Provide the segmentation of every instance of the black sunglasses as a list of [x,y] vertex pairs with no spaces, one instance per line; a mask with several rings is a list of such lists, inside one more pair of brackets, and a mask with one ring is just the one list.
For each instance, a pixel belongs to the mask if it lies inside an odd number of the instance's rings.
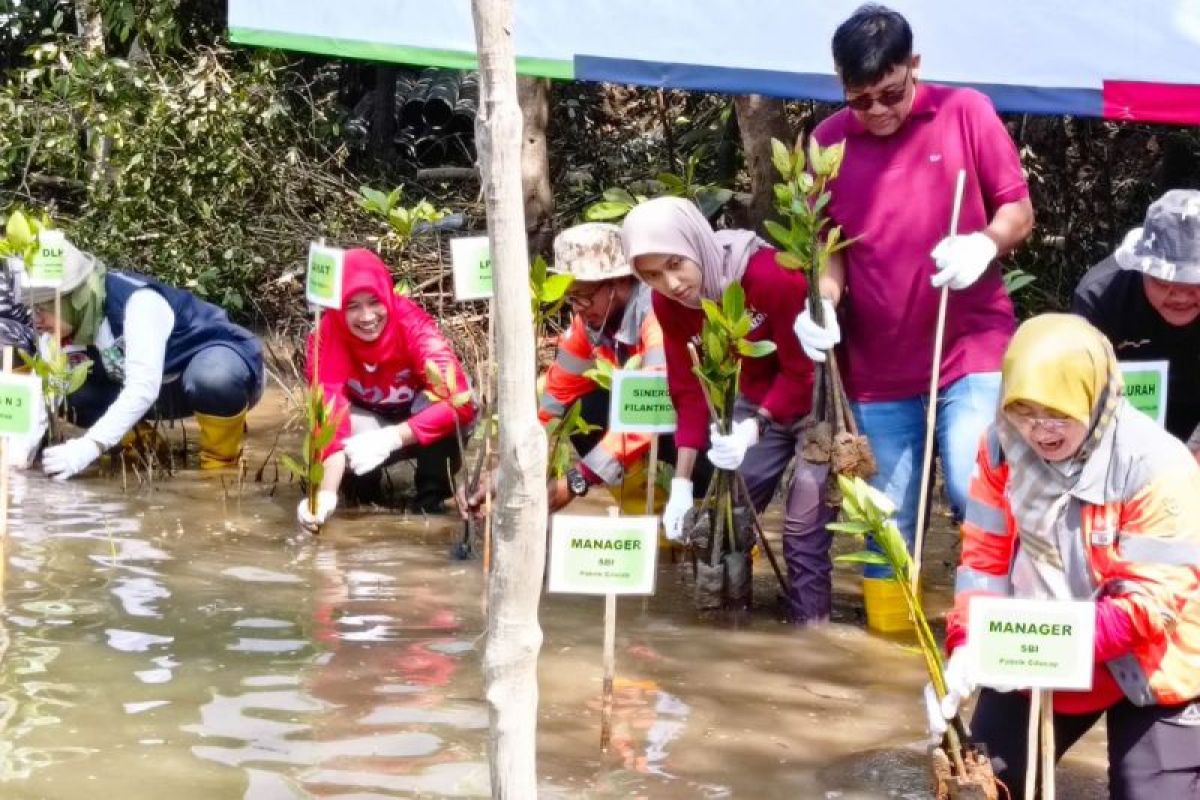
[[882,105],[889,108],[900,104],[907,97],[909,86],[909,78],[912,72],[911,64],[907,69],[901,86],[884,90],[875,95],[867,94],[845,99],[845,104],[853,110],[864,112],[870,110],[877,101]]

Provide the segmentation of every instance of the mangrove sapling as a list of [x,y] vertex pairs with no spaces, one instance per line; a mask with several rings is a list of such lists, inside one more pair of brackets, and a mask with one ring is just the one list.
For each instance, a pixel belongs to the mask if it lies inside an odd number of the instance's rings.
[[49,428],[49,439],[52,444],[62,442],[62,435],[60,415],[65,407],[67,397],[81,388],[86,381],[92,362],[88,360],[72,365],[66,352],[52,337],[46,339],[39,351],[31,355],[22,351],[18,354],[31,372],[41,380]]
[[550,421],[546,427],[549,441],[548,479],[552,481],[563,478],[574,462],[573,455],[572,437],[578,434],[585,434],[597,430],[599,426],[590,424],[582,417],[582,406],[580,401],[575,401],[561,417]]
[[[792,151],[778,140],[772,139],[773,162],[783,181],[774,185],[776,209],[784,223],[768,220],[764,224],[768,233],[781,248],[776,261],[785,269],[802,271],[807,279],[808,305],[815,323],[825,325],[820,283],[832,256],[852,244],[855,239],[842,239],[842,227],[834,225],[825,212],[833,196],[827,184],[838,174],[844,153],[844,141],[824,148],[810,136],[807,151],[799,142]],[[815,363],[813,408],[805,426],[802,456],[812,464],[831,464],[828,503],[837,505],[837,484],[832,478],[835,474],[870,478],[877,469],[867,438],[860,435],[841,381],[836,358],[830,353],[825,363]]]
[[459,390],[457,372],[453,364],[447,364],[443,372],[433,360],[426,360],[425,365],[427,387],[425,391],[426,397],[433,402],[448,402],[455,411],[453,417],[456,440],[462,463],[457,471],[450,471],[449,462],[447,468],[453,496],[457,494],[457,490],[461,480],[461,474],[465,466],[466,443],[457,410],[472,401],[472,393],[469,387]]
[[544,257],[536,256],[530,266],[530,283],[531,309],[534,323],[535,339],[540,349],[548,323],[559,314],[566,302],[566,295],[574,281],[574,276],[565,273],[551,274]]
[[[836,557],[837,562],[890,567],[892,578],[901,590],[915,631],[918,645],[934,690],[939,701],[946,695],[945,667],[939,647],[919,598],[912,588],[911,577],[913,566],[906,543],[894,519],[895,507],[888,497],[859,478],[837,475],[841,498],[842,521],[827,525],[830,531],[864,537],[873,544],[874,548]],[[996,800],[999,792],[988,759],[969,744],[966,725],[957,713],[949,722],[942,743],[931,751],[937,798],[986,798]]]
[[325,473],[322,457],[327,447],[331,444],[345,412],[345,408],[336,409],[333,398],[326,400],[323,386],[315,381],[303,393],[302,398],[306,427],[299,459],[287,454],[281,454],[281,462],[301,483],[302,489],[306,491],[310,514],[317,515],[317,494]]
[[[720,607],[750,607],[750,551],[756,535],[752,501],[738,472],[716,469],[701,507],[691,513],[686,535],[696,557],[696,605],[701,609]],[[723,435],[730,431],[738,388],[742,358],[763,357],[775,352],[775,343],[768,341],[751,341],[746,338],[752,329],[752,318],[746,307],[744,290],[736,281],[726,288],[720,305],[706,298],[701,301],[705,317],[700,335],[701,353],[689,344],[693,360],[693,371],[699,380],[717,430]]]
[[588,206],[582,214],[586,221],[618,222],[626,216],[632,208],[650,197],[669,196],[681,197],[693,201],[708,220],[714,219],[734,196],[733,190],[698,180],[698,170],[706,154],[706,148],[698,146],[688,156],[682,173],[659,172],[652,181],[645,181],[653,191],[648,195],[634,192],[622,187],[612,187],[602,192],[602,199]]
[[359,207],[368,212],[383,219],[387,224],[389,229],[388,238],[392,238],[401,250],[405,249],[415,234],[443,220],[450,212],[446,209],[439,209],[427,200],[422,200],[410,207],[399,205],[403,195],[403,187],[398,187],[386,194],[381,191],[365,186],[360,188]]

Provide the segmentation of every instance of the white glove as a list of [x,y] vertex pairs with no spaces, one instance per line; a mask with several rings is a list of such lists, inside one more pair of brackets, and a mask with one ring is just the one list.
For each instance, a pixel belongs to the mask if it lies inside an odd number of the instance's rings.
[[931,280],[934,287],[939,288],[948,285],[952,290],[964,290],[975,283],[998,254],[998,247],[992,239],[982,232],[945,237],[931,252],[937,271]]
[[822,298],[822,305],[825,324],[820,326],[812,319],[810,301],[805,302],[805,309],[796,319],[793,326],[794,332],[804,351],[813,362],[826,362],[826,352],[841,341],[840,328],[834,307],[830,300]]
[[671,482],[671,488],[668,500],[662,515],[662,522],[667,538],[672,541],[681,541],[684,535],[683,524],[685,516],[694,506],[692,480],[685,478],[673,478]]
[[320,527],[325,524],[336,508],[338,503],[338,496],[337,491],[321,490],[317,492],[316,514],[311,514],[307,496],[302,499],[297,508],[297,520],[301,528],[315,534]]
[[733,423],[729,434],[721,434],[715,424],[710,427],[710,447],[707,454],[709,460],[717,469],[734,470],[740,466],[748,449],[758,441],[759,435],[757,420],[753,416]]
[[49,476],[57,480],[64,481],[85,469],[100,456],[100,448],[95,442],[85,437],[79,437],[49,448],[43,454],[43,471]]
[[401,447],[400,426],[396,425],[358,433],[345,439],[343,445],[350,467],[356,475],[362,475],[370,472],[382,465],[393,452]]
[[976,687],[967,674],[967,661],[965,647],[958,647],[951,655],[944,672],[947,693],[939,700],[931,683],[927,683],[924,690],[928,729],[933,737],[940,737],[947,731],[947,721],[953,718],[958,712],[959,707],[970,697]]

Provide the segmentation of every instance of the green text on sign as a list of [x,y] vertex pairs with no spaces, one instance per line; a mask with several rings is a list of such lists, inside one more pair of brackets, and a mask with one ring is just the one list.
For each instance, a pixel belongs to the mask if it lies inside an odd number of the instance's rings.
[[36,410],[41,402],[40,383],[36,377],[26,375],[2,374],[0,378],[0,436],[23,436],[32,433],[36,417]]
[[488,236],[454,238],[450,241],[455,294],[456,301],[469,301],[493,298],[494,293],[492,261]]
[[344,250],[312,243],[309,252],[306,285],[306,298],[309,303],[335,309],[341,306],[342,279],[344,260]]
[[1120,366],[1125,386],[1124,395],[1133,407],[1146,414],[1161,425],[1166,423],[1166,403],[1169,369],[1169,361],[1131,361],[1121,362]]
[[618,370],[613,373],[610,412],[610,429],[615,432],[638,433],[672,433],[676,427],[676,412],[668,392],[666,374],[660,371],[644,370]]
[[980,596],[970,600],[968,644],[972,678],[981,685],[1033,688],[1083,690],[1090,689],[1092,684],[1095,607],[1092,602],[1040,601]]
[[62,285],[65,271],[65,254],[66,242],[64,233],[56,228],[39,231],[37,248],[31,263],[27,265],[29,285],[35,287],[56,288]]
[[657,555],[657,517],[588,517],[561,514],[552,516],[549,591],[561,593],[646,595],[654,592]]

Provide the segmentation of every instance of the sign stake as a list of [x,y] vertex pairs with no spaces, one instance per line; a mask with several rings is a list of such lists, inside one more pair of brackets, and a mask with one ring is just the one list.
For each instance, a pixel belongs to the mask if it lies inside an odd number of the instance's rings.
[[[7,437],[0,437],[0,591],[5,583],[7,555],[9,489],[9,475],[8,442]],[[3,374],[11,373],[13,366],[13,347],[3,347],[2,366]]]
[[616,594],[605,594],[605,609],[603,655],[603,688],[600,743],[602,752],[607,752],[610,743],[613,706],[613,689],[615,673],[616,596]]
[[1041,695],[1041,726],[1040,746],[1041,752],[1042,800],[1055,800],[1055,739],[1053,721],[1053,690],[1047,689],[1037,690],[1037,694]]
[[656,475],[658,466],[659,434],[651,434],[649,456],[649,460],[648,475],[646,493],[645,514],[649,516],[654,515],[656,480]]
[[[617,601],[614,593],[608,592],[605,596],[604,635],[602,656],[603,670],[601,728],[600,748],[602,752],[607,753],[611,738],[613,703],[613,693],[615,674],[615,645]],[[619,508],[609,508],[609,516],[618,516]],[[657,435],[653,440],[657,443]]]

